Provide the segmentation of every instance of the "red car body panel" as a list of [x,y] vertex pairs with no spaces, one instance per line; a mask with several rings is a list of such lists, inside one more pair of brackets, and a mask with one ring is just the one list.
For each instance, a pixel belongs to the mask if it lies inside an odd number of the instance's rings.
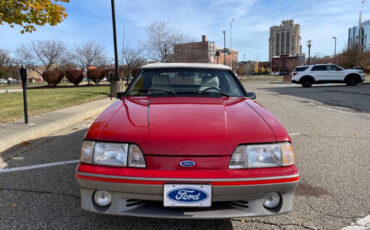
[[247,98],[220,97],[215,98],[191,97],[128,97],[113,104],[96,120],[87,133],[86,139],[102,141],[134,143],[139,145],[145,155],[186,156],[230,156],[237,145],[247,143],[271,143],[279,141],[290,141],[288,134],[276,119],[266,110]]

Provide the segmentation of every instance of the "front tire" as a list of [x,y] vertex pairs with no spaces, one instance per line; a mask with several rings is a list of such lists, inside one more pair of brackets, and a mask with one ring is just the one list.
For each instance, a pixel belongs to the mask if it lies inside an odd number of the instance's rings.
[[345,82],[347,86],[356,86],[359,82],[357,78],[358,77],[353,76],[349,76],[347,80],[346,78],[346,82]]
[[311,87],[313,83],[313,79],[311,78],[303,78],[301,81],[302,87],[306,88]]

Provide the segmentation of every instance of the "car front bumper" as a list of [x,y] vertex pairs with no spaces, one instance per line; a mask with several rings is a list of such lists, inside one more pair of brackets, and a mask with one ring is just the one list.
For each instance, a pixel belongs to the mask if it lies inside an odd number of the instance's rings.
[[[83,210],[104,214],[133,216],[157,218],[205,219],[228,218],[254,216],[265,216],[282,214],[287,213],[293,210],[293,204],[294,192],[298,184],[299,179],[298,172],[296,174],[276,177],[269,177],[236,179],[216,179],[212,178],[199,180],[186,178],[187,179],[149,178],[142,178],[135,180],[125,177],[98,174],[82,172],[77,170],[76,177],[81,189],[81,206]],[[196,184],[212,184],[212,206],[208,208],[171,208],[163,206],[163,194],[164,184],[173,184],[171,183]],[[95,191],[102,190],[109,192],[112,198],[112,202],[110,206],[102,208],[95,204],[93,197]],[[281,202],[279,206],[272,210],[268,209],[263,206],[263,199],[266,194],[271,192],[276,192],[280,194]]]

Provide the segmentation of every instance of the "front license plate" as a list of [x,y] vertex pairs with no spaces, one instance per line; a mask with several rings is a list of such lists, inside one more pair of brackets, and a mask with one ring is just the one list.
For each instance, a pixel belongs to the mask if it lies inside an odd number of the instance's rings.
[[204,185],[182,184],[164,184],[164,206],[167,207],[210,207],[212,199],[212,185]]

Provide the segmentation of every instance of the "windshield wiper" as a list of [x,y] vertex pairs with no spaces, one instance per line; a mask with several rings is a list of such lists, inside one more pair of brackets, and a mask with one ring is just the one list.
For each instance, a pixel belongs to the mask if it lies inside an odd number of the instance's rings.
[[195,90],[191,91],[182,91],[176,92],[177,96],[179,94],[205,94],[209,95],[216,94],[221,96],[230,97],[229,95],[222,92],[211,92],[198,90]]
[[146,89],[132,90],[134,92],[145,92],[147,93],[151,91],[158,91],[173,95],[177,95],[173,92],[171,91],[162,90],[160,89],[156,89],[152,88],[154,89]]

